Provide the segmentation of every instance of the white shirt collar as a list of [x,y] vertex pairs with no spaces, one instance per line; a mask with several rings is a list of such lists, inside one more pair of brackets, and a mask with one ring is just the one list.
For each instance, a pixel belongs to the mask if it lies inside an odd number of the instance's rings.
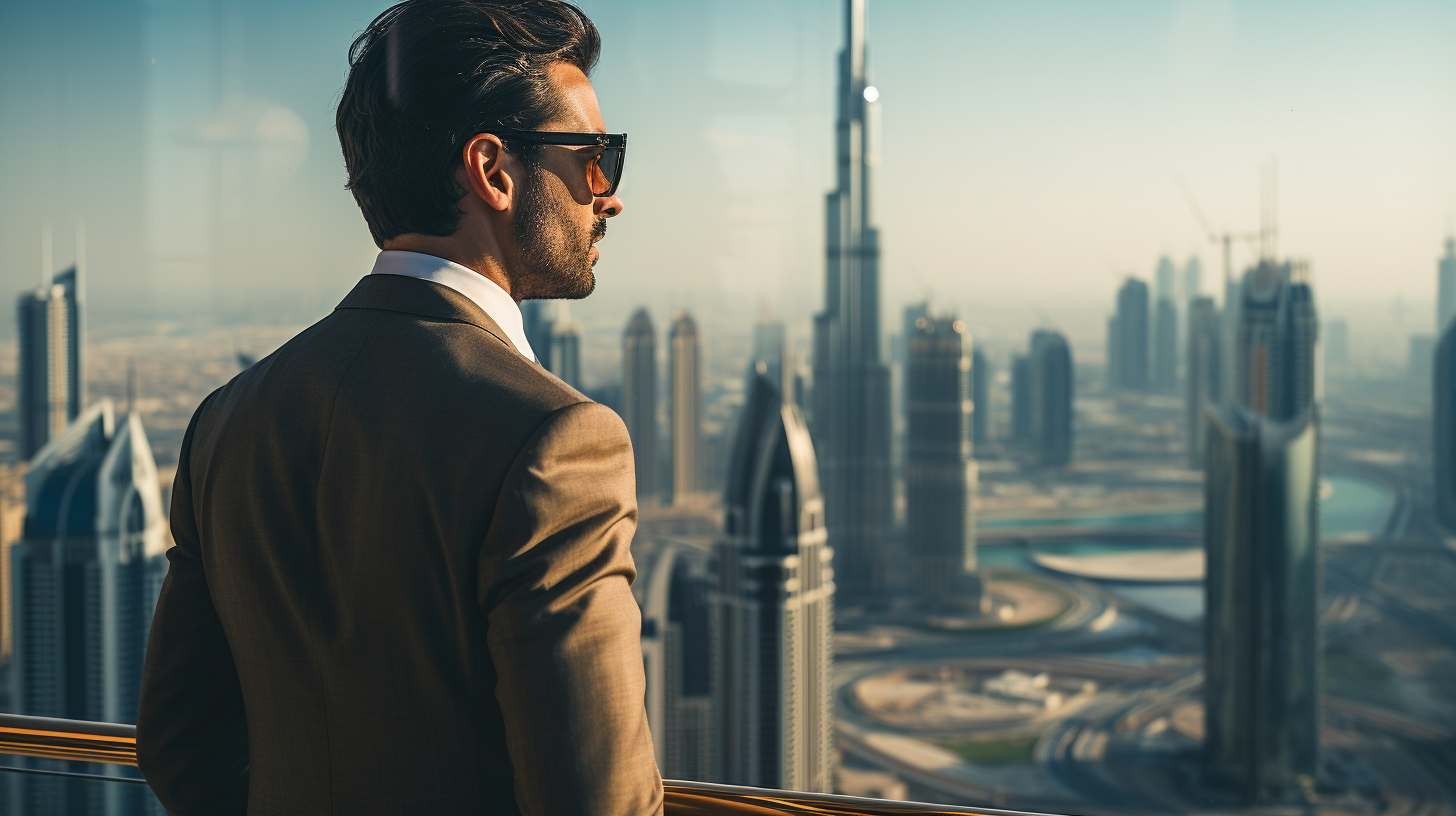
[[464,266],[436,256],[403,250],[386,250],[380,252],[370,274],[392,274],[428,280],[451,288],[471,300],[498,324],[518,351],[529,359],[537,359],[525,334],[522,315],[518,305],[505,290],[488,278]]

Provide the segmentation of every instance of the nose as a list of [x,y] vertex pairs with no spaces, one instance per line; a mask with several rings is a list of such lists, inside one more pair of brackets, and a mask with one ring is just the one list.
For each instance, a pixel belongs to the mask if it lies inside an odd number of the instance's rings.
[[614,193],[613,195],[604,197],[595,197],[593,207],[594,215],[601,217],[614,217],[621,214],[625,207],[625,204],[621,198]]

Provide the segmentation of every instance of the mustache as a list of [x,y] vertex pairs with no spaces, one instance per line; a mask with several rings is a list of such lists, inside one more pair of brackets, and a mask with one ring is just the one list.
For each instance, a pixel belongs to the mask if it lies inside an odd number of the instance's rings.
[[593,242],[600,240],[605,236],[607,229],[607,218],[598,218],[592,229],[591,235]]

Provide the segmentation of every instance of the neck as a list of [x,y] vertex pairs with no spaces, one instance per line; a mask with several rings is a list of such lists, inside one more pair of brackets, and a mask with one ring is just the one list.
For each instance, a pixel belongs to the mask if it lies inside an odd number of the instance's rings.
[[502,262],[500,253],[493,241],[478,241],[465,238],[459,233],[449,236],[431,236],[412,233],[385,240],[382,249],[408,251],[431,255],[448,260],[470,269],[494,282],[519,304],[520,300],[512,292],[511,281]]

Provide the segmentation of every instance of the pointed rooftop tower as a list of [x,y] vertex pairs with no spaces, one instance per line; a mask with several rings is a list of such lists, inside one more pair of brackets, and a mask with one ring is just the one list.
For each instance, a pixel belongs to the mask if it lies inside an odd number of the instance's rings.
[[822,453],[819,461],[825,497],[828,528],[836,538],[842,559],[841,582],[845,595],[858,602],[884,601],[886,564],[885,548],[891,512],[889,373],[880,356],[879,246],[871,198],[878,163],[879,93],[870,82],[865,31],[865,0],[845,0],[845,47],[840,57],[836,134],[836,188],[826,195],[825,309],[815,317],[813,428]]

